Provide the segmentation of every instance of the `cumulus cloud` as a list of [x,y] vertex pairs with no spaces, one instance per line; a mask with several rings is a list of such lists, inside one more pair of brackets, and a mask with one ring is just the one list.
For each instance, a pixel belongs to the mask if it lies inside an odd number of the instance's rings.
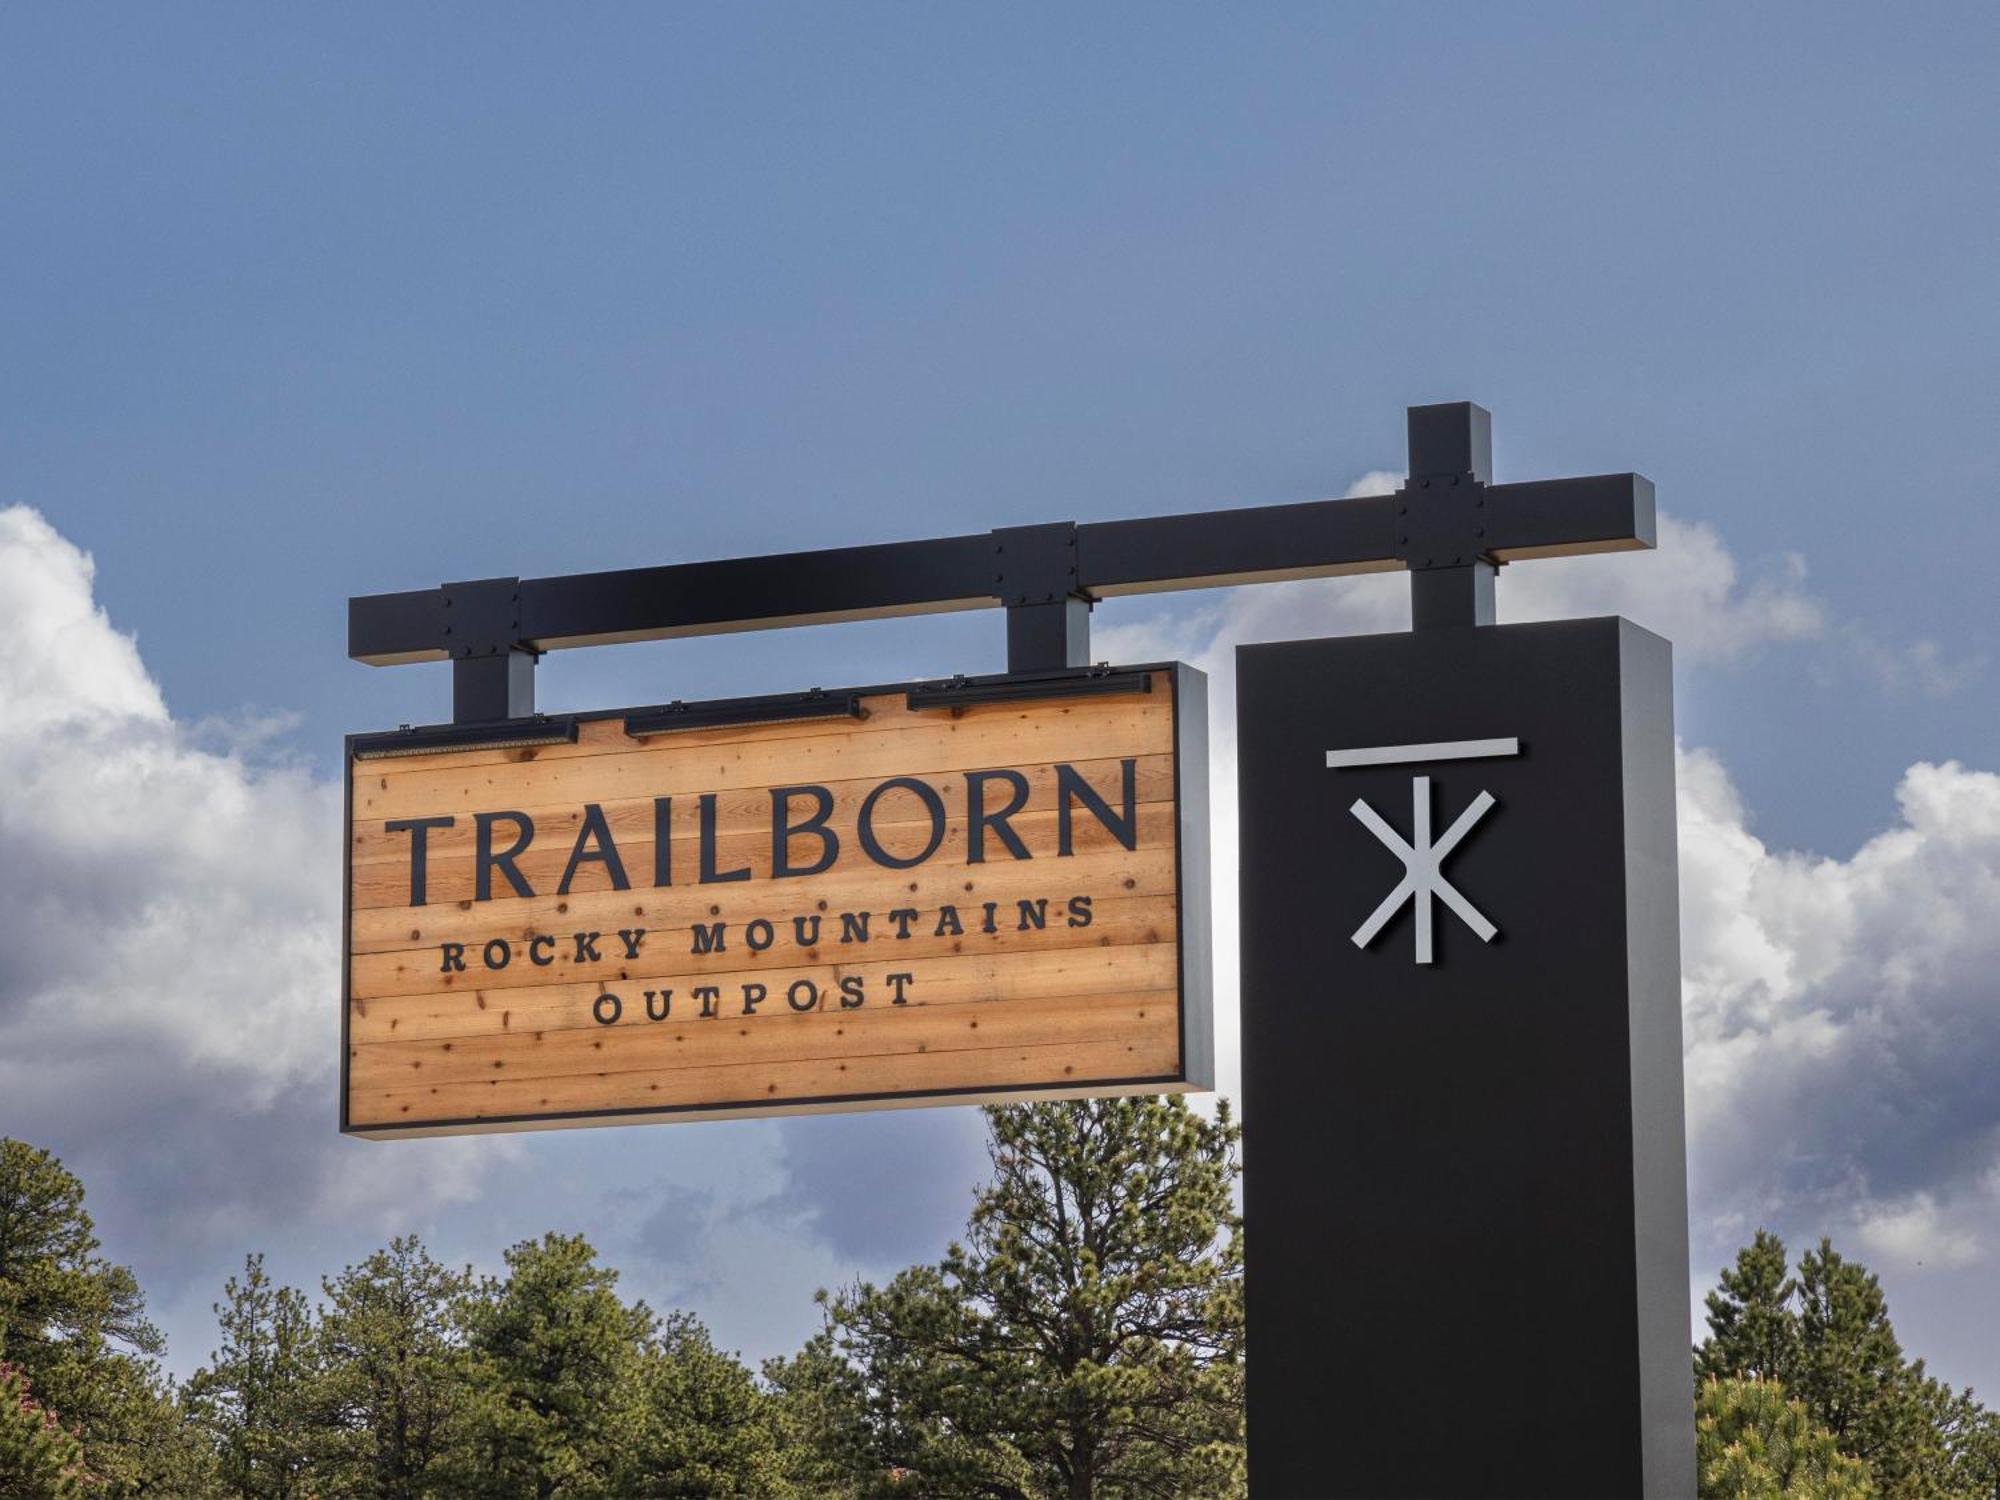
[[469,1192],[477,1155],[461,1145],[363,1163],[333,1129],[339,1005],[339,799],[334,786],[293,765],[253,760],[271,725],[185,727],[174,720],[136,648],[94,601],[92,561],[31,509],[0,510],[0,1131],[56,1147],[86,1176],[99,1215],[148,1272],[169,1282],[213,1246],[241,1247],[293,1215],[389,1218],[415,1197]]
[[1996,1216],[1991,1176],[2000,1164],[2000,1098],[1990,1086],[2000,1062],[1992,977],[2000,949],[2000,776],[1950,763],[1911,766],[1896,791],[1901,820],[1843,860],[1771,850],[1748,829],[1740,800],[1713,756],[1696,750],[1681,757],[1685,1041],[1698,1229],[1717,1245],[1759,1221],[1851,1229],[1873,1252],[1906,1268],[1968,1265],[1987,1254]]

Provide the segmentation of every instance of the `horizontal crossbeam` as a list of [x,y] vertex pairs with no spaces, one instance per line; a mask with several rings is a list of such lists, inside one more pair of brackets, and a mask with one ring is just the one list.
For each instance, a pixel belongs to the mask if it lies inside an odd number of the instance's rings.
[[[519,580],[497,580],[349,599],[349,655],[371,666],[480,657],[499,651],[547,651],[584,646],[992,607],[1031,608],[1037,603],[1312,577],[1449,566],[1450,558],[1413,555],[1407,506],[1424,502],[1408,489],[1398,495],[1229,509],[1177,516],[1075,525],[1073,545],[1023,547],[1021,527],[985,534]],[[1655,541],[1653,486],[1637,474],[1480,486],[1484,504],[1476,549],[1490,562],[1653,547]],[[513,612],[463,608],[476,587],[495,597],[504,585]]]

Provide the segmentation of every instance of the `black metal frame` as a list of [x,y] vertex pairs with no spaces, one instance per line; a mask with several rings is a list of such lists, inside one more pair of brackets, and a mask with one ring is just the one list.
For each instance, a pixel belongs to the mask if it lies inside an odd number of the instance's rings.
[[453,665],[453,719],[464,724],[532,716],[534,664],[547,651],[602,644],[990,607],[1006,609],[1009,673],[1049,672],[1082,667],[1089,662],[1089,610],[1097,599],[1127,594],[1402,569],[1412,574],[1413,625],[1420,629],[1492,623],[1494,571],[1507,562],[1544,556],[1652,547],[1656,538],[1653,486],[1634,473],[1509,484],[1491,483],[1491,415],[1471,402],[1408,408],[1409,480],[1394,495],[1264,506],[1147,519],[1005,527],[975,535],[541,578],[496,578],[349,599],[349,655],[373,666],[449,659]]

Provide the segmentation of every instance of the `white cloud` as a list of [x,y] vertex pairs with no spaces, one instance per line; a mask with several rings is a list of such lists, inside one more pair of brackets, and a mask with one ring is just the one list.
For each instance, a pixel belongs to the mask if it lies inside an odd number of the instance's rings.
[[1950,763],[1911,766],[1896,792],[1902,819],[1843,861],[1771,850],[1746,829],[1741,803],[1714,757],[1695,751],[1681,760],[1685,1044],[1698,1225],[1717,1241],[1755,1219],[1855,1230],[1864,1244],[1909,1265],[1960,1266],[1980,1257],[1996,1207],[1981,1180],[2000,1160],[2000,1097],[1992,1088],[2000,1053],[1991,979],[2000,949],[2000,776]]
[[334,1124],[339,1008],[339,797],[334,785],[297,768],[251,760],[269,725],[183,727],[172,718],[132,639],[116,630],[93,598],[93,563],[31,509],[0,510],[0,1131],[56,1147],[84,1177],[100,1219],[121,1225],[122,1252],[168,1280],[217,1246],[229,1257],[299,1216],[386,1221],[417,1199],[464,1197],[489,1151],[478,1143],[443,1142],[396,1154],[337,1137]]
[[1869,1253],[1885,1263],[1908,1269],[1930,1266],[1948,1269],[1970,1265],[1980,1260],[1983,1250],[1975,1234],[1968,1229],[1947,1227],[1932,1195],[1920,1191],[1898,1205],[1869,1205],[1858,1214],[1858,1238]]

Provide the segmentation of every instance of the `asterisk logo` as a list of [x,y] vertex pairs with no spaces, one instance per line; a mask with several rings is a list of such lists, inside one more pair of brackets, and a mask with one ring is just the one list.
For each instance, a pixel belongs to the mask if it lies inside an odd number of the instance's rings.
[[1431,838],[1431,784],[1428,775],[1413,777],[1412,840],[1404,841],[1363,798],[1355,800],[1350,812],[1404,863],[1404,877],[1351,937],[1357,947],[1365,948],[1406,902],[1414,904],[1416,963],[1429,965],[1433,960],[1433,898],[1440,900],[1484,942],[1490,942],[1498,930],[1441,874],[1442,862],[1495,804],[1495,799],[1484,790],[1434,843]]

